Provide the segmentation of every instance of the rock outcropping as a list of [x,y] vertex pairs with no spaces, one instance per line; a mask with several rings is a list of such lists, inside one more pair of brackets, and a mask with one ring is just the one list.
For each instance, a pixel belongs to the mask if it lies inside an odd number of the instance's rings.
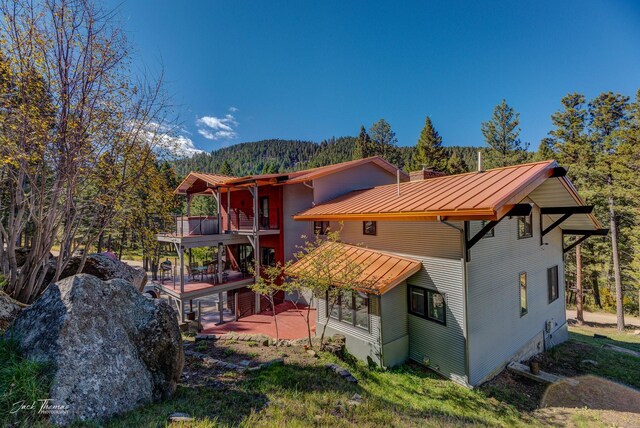
[[26,306],[8,296],[5,292],[0,291],[0,331],[5,330],[10,323],[16,318],[21,310]]
[[[147,275],[143,268],[136,268],[118,260],[101,253],[97,254],[91,254],[87,256],[83,269],[81,273],[89,274],[106,281],[117,278],[126,280],[131,283],[141,292],[142,292],[147,282]],[[67,265],[60,275],[60,280],[76,274],[81,261],[81,256],[73,256]]]
[[91,275],[79,274],[51,284],[35,303],[22,311],[7,334],[18,340],[22,351],[26,357],[52,364],[53,380],[49,398],[57,405],[64,406],[69,410],[49,415],[50,422],[66,426],[76,420],[102,420],[144,404],[170,396],[174,392],[182,371],[184,360],[181,337],[175,311],[163,300],[144,297],[131,283],[120,279],[103,281]]

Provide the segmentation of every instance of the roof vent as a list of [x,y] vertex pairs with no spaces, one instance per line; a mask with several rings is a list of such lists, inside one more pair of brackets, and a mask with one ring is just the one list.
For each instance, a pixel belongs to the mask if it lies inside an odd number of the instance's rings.
[[424,168],[418,171],[410,172],[410,181],[412,182],[417,181],[421,181],[432,178],[439,177],[446,175],[444,172],[436,171],[431,168]]

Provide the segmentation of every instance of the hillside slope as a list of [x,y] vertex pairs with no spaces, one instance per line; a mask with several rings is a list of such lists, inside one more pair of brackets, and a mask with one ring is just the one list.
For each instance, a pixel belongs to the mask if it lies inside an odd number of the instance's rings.
[[[177,174],[180,178],[192,171],[207,172],[212,173],[220,171],[222,164],[226,161],[230,164],[233,174],[239,176],[253,174],[291,171],[315,167],[352,160],[356,137],[339,137],[330,139],[317,143],[309,141],[273,139],[242,143],[205,153],[196,154],[192,157],[177,160],[173,162]],[[475,169],[478,147],[449,146],[445,148],[449,155],[455,152],[466,162],[470,170]],[[415,146],[399,147],[403,164],[400,167],[410,164],[415,153]]]

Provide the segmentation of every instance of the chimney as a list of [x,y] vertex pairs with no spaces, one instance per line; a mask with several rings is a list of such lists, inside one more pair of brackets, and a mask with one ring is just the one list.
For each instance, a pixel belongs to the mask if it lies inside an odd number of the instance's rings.
[[410,172],[410,182],[418,181],[422,181],[428,179],[442,176],[446,175],[445,173],[433,170],[432,168],[424,168],[418,171]]

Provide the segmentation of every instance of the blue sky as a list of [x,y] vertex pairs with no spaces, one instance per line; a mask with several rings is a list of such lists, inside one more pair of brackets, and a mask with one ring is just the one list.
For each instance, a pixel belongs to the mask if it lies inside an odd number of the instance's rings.
[[328,1],[204,1],[126,0],[114,2],[136,52],[135,70],[156,70],[163,64],[167,91],[176,105],[185,136],[201,149],[210,150],[236,143],[271,138],[300,139],[318,141],[333,136],[356,135],[360,127],[384,117],[396,132],[400,145],[414,145],[427,115],[431,116],[446,145],[483,145],[480,123],[490,118],[494,106],[504,98],[521,114],[522,139],[536,148],[551,126],[549,115],[558,109],[561,96],[575,90],[591,97],[608,90],[634,95],[640,84],[640,2],[604,1],[521,2],[517,1],[420,2]]

